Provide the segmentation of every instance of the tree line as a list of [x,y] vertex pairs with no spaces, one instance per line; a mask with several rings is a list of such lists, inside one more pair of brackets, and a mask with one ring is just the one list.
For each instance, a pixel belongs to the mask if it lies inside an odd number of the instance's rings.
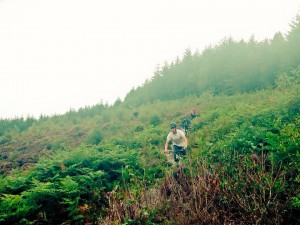
[[253,36],[247,41],[244,40],[236,41],[231,37],[225,38],[216,46],[207,46],[201,53],[197,51],[193,53],[190,49],[186,49],[181,61],[178,57],[174,62],[169,63],[167,62],[156,70],[153,77],[142,85],[131,90],[125,98],[124,102],[131,105],[138,105],[150,103],[159,100],[163,101],[176,99],[191,95],[199,95],[207,91],[217,94],[231,95],[237,93],[247,93],[275,86],[276,79],[285,71],[298,66],[300,62],[300,16],[298,15],[290,25],[290,31],[285,35],[278,31],[271,40],[267,39],[257,42]]

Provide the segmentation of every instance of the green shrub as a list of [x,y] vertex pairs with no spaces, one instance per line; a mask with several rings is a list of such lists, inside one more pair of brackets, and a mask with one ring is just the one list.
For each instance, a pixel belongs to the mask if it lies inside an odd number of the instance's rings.
[[161,118],[157,115],[155,115],[151,117],[150,120],[150,124],[154,126],[157,126],[162,123],[162,122]]
[[0,145],[6,144],[7,143],[11,141],[12,140],[12,136],[10,135],[4,135],[6,136],[2,136],[0,139]]
[[104,136],[101,130],[99,129],[94,129],[96,130],[92,130],[88,136],[85,141],[87,144],[96,145],[100,144],[102,141],[104,137]]
[[136,132],[140,132],[144,130],[144,127],[140,125],[139,125],[133,130]]

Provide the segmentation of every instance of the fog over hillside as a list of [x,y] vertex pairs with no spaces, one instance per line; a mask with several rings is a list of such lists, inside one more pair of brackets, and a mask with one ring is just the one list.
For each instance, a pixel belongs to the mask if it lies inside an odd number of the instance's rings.
[[72,108],[76,109],[97,104],[101,102],[112,104],[119,98],[123,99],[132,88],[142,84],[147,79],[152,77],[157,67],[163,65],[165,61],[170,62],[183,55],[186,49],[190,48],[193,52],[218,43],[225,37],[231,37],[237,40],[243,39],[248,40],[253,34],[256,40],[271,39],[278,30],[286,34],[289,28],[289,24],[299,11],[299,0],[262,1],[258,0],[248,1],[232,0],[228,1],[216,0],[201,2],[196,0],[182,1],[177,0],[153,1],[125,1],[117,0],[102,2],[98,1],[68,0],[47,0],[43,1],[35,0],[12,0],[10,1],[0,1],[0,104],[0,118],[11,118],[23,116],[31,116],[38,117],[42,114],[50,115],[64,113]]

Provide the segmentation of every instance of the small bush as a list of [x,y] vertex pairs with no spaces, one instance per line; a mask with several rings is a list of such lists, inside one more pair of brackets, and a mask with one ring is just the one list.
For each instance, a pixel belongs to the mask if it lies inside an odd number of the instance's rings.
[[92,131],[91,132],[88,136],[85,142],[88,144],[97,145],[101,143],[104,137],[102,131],[98,129],[96,129]]
[[154,126],[157,126],[162,123],[162,121],[160,117],[156,115],[155,115],[151,117],[150,120],[150,124]]
[[136,132],[140,132],[144,130],[144,127],[139,125],[140,126],[138,126],[133,130]]

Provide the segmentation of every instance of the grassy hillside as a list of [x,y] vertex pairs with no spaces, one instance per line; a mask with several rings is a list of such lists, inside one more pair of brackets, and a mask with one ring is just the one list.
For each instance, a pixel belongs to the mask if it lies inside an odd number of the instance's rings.
[[[253,40],[236,42],[229,38],[214,48],[209,47],[200,54],[187,50],[182,60],[165,65],[156,72],[152,80],[129,92],[124,101],[118,100],[111,106],[101,104],[56,116],[35,118],[18,118],[11,120],[0,120],[0,225],[9,224],[165,224],[299,224],[300,199],[299,178],[300,158],[300,69],[299,64],[300,16],[291,24],[291,30],[286,37],[279,33],[271,40],[260,42]],[[197,117],[193,119],[187,136],[189,142],[186,159],[182,159],[180,164],[173,164],[163,150],[170,122],[181,124],[183,118],[189,117],[191,109],[196,109]]]
[[[45,117],[33,121],[23,129],[18,129],[18,123],[4,131],[1,137],[1,181],[0,224],[85,224],[222,224],[226,223],[243,224],[294,224],[299,222],[299,182],[300,104],[299,69],[293,77],[282,75],[277,81],[277,87],[247,94],[223,95],[214,95],[209,91],[197,96],[190,96],[180,100],[160,101],[135,107],[122,103],[111,106],[98,105],[75,112],[71,111],[63,116]],[[200,116],[193,119],[188,137],[189,141],[188,156],[181,166],[174,166],[168,162],[162,150],[170,122],[174,121],[180,124],[181,119],[188,116],[193,107]]]

